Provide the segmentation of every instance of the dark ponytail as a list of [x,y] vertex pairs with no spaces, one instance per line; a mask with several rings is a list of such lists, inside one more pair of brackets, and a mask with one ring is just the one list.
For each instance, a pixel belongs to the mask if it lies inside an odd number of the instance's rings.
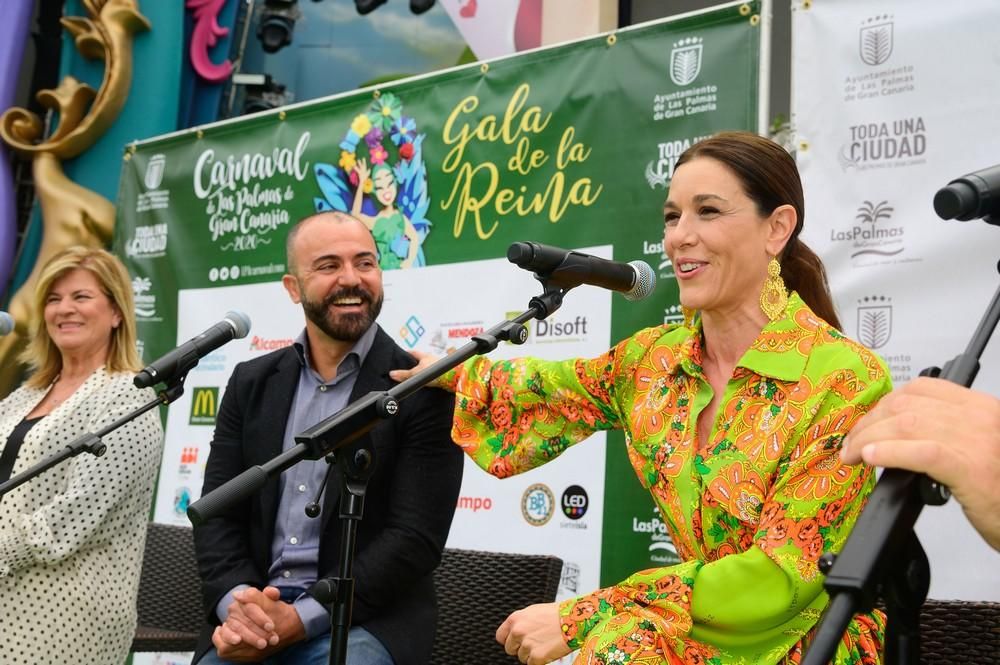
[[838,330],[842,330],[842,326],[837,315],[830,291],[825,268],[820,258],[795,234],[788,242],[779,260],[782,267],[782,275],[787,288],[792,291],[796,291],[813,312]]

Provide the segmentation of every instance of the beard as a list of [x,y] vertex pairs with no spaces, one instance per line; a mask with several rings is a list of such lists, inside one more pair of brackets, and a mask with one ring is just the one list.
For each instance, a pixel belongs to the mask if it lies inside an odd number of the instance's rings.
[[[320,301],[309,300],[303,297],[302,304],[306,317],[311,321],[331,339],[348,342],[355,342],[367,331],[374,322],[381,310],[384,298],[380,295],[376,298],[369,292],[359,287],[353,287],[336,291]],[[336,300],[349,297],[360,298],[362,306],[362,312],[342,313],[337,311]]]

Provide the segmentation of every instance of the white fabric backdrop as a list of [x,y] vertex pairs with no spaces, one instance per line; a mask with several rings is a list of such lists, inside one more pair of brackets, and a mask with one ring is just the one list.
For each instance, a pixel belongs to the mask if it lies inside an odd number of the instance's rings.
[[[1000,229],[980,221],[943,221],[933,212],[933,193],[956,177],[1000,162],[1000,44],[995,33],[1000,21],[1000,2],[983,0],[944,3],[932,0],[819,0],[793,3],[793,52],[792,123],[807,205],[804,239],[820,254],[826,264],[845,332],[876,350],[889,362],[896,385],[907,382],[928,366],[940,366],[964,350],[999,283]],[[954,500],[945,506],[925,508],[916,530],[932,562],[931,598],[1000,599],[999,555],[984,544],[969,526]],[[1000,343],[995,339],[982,358],[982,368],[973,387],[1000,395]]]

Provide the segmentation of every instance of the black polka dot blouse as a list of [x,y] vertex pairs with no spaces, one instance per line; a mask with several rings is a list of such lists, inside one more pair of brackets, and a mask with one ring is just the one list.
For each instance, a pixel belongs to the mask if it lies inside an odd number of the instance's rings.
[[[161,455],[162,429],[155,408],[104,437],[108,452],[100,458],[84,453],[64,462],[0,498],[0,660],[6,665],[64,665],[70,663],[122,665],[128,653],[136,622],[136,598],[151,497]],[[15,475],[55,452],[85,432],[93,432],[154,398],[154,392],[133,387],[131,373],[110,374],[99,368],[70,397],[32,427],[25,436],[12,471]],[[21,387],[0,403],[0,452],[13,429],[44,396],[47,390]]]

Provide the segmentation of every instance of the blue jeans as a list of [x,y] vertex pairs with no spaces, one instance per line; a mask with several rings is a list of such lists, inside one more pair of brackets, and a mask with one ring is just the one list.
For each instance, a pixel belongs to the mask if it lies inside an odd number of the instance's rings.
[[[330,634],[326,633],[313,639],[295,644],[261,662],[265,665],[329,665]],[[394,665],[392,658],[381,642],[370,633],[361,627],[353,627],[349,630],[348,639],[346,665]],[[198,665],[223,665],[230,662],[220,659],[214,647],[198,662]]]

